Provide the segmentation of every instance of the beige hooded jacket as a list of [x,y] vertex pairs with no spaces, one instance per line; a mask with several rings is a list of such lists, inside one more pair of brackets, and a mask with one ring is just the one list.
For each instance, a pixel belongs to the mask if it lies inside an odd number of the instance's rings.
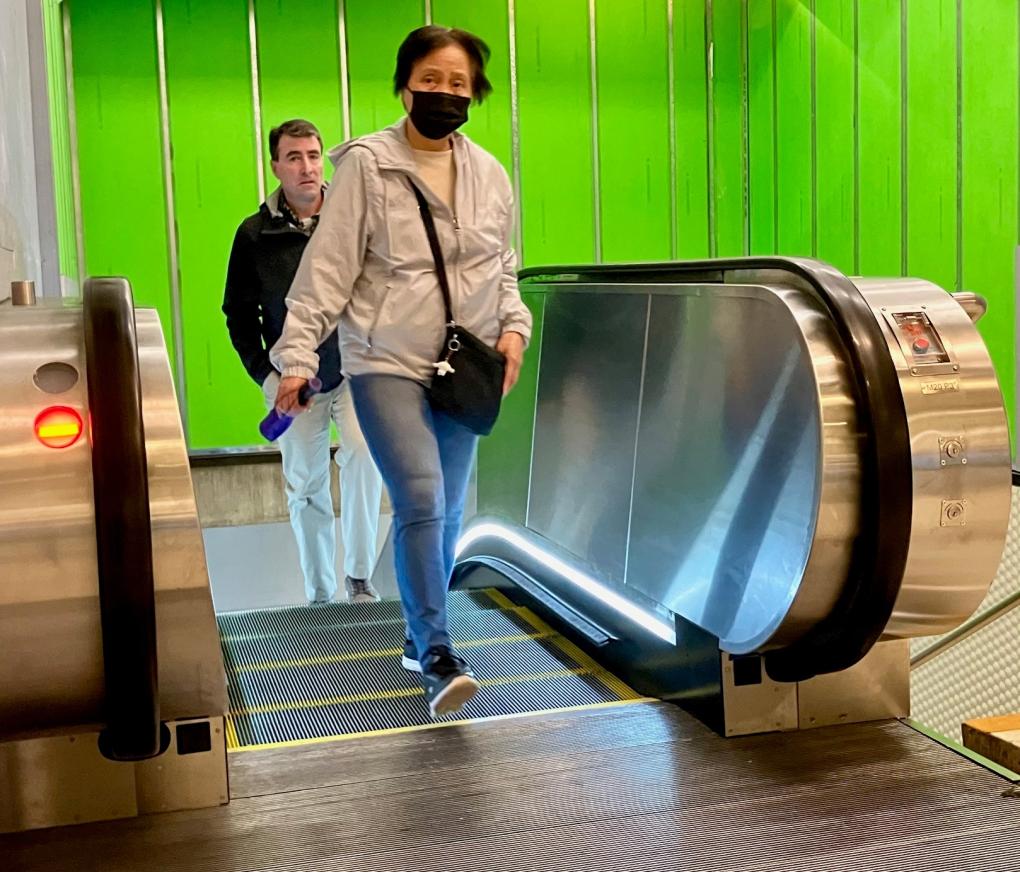
[[281,337],[270,351],[271,360],[284,376],[313,377],[319,365],[315,349],[339,325],[342,367],[345,375],[390,374],[430,383],[444,340],[444,306],[433,260],[409,176],[425,194],[433,213],[449,279],[454,317],[458,323],[494,347],[502,332],[515,331],[530,339],[532,315],[520,299],[516,277],[516,256],[511,244],[514,215],[512,189],[505,170],[494,157],[457,132],[452,137],[456,171],[455,214],[430,190],[419,175],[402,120],[389,128],[338,146],[328,154],[337,169],[323,202],[318,227],[308,243],[287,297],[288,312]]

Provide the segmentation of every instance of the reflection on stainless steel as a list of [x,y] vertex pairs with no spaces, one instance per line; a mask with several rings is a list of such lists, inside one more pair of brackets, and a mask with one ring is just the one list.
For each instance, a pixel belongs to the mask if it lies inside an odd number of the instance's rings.
[[[47,448],[34,437],[33,420],[48,405],[66,405],[89,418],[84,376],[62,393],[43,393],[32,378],[42,364],[63,363],[85,375],[81,308],[40,307],[0,310],[0,475],[4,499],[0,503],[0,656],[0,737],[36,730],[102,722],[103,678],[89,444],[84,438],[68,449]],[[224,713],[226,705],[225,683],[186,451],[162,332],[155,311],[139,310],[136,314],[147,446],[154,551],[161,716],[164,720]]]
[[[997,570],[1005,541],[1011,498],[1011,455],[1002,396],[988,352],[964,306],[937,286],[918,280],[860,280],[856,280],[885,329],[890,353],[896,366],[907,413],[911,446],[914,495],[910,547],[902,584],[886,634],[898,638],[939,634],[951,630],[965,620],[980,604]],[[950,358],[949,371],[923,362],[923,355],[904,356],[911,346],[893,333],[891,315],[924,311]],[[943,523],[943,503],[965,503],[966,523]]]
[[987,300],[982,296],[972,292],[956,292],[951,295],[964,310],[970,318],[972,322],[977,323],[987,312],[988,307]]
[[35,286],[33,281],[13,281],[11,284],[11,303],[15,306],[34,306],[36,302]]
[[[686,287],[674,295],[653,297],[644,405],[638,450],[628,584],[722,639],[726,650],[741,653],[788,642],[832,609],[849,563],[859,471],[856,414],[834,332],[816,300],[800,291],[779,286]],[[819,512],[819,497],[851,510]]]
[[565,294],[548,300],[543,331],[555,340],[544,342],[533,454],[528,526],[575,554],[582,555],[600,578],[623,583],[627,547],[627,520],[635,445],[638,401],[648,302],[643,296]]
[[[639,279],[590,284],[576,277],[529,283],[528,291],[546,293],[527,526],[571,553],[602,582],[681,616],[718,637],[723,650],[739,654],[785,647],[836,613],[851,574],[864,518],[866,423],[850,357],[827,305],[797,271],[768,268],[716,272],[711,285],[703,277],[644,285]],[[857,348],[864,355],[892,355],[907,411],[913,484],[912,514],[893,520],[909,530],[909,553],[886,639],[931,634],[955,627],[976,607],[995,573],[1004,539],[1010,499],[1010,458],[1002,399],[987,352],[972,322],[976,303],[914,280],[860,280],[861,287],[886,340]]]

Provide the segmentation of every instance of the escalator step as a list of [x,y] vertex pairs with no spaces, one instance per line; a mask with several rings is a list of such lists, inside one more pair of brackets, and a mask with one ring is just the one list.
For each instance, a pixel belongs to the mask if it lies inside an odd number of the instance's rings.
[[407,672],[400,664],[404,627],[398,603],[342,604],[219,615],[221,642],[228,674],[230,705],[227,735],[230,750],[314,741],[384,731],[414,729],[475,719],[557,709],[598,706],[641,698],[524,607],[515,606],[499,594],[474,591],[451,594],[450,626],[455,645],[472,666],[483,690],[460,713],[435,721],[429,715],[417,674]]

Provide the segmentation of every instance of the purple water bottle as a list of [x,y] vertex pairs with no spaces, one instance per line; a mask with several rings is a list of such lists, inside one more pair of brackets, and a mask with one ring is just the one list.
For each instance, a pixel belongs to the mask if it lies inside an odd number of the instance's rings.
[[[259,430],[263,437],[271,442],[280,437],[288,428],[294,419],[291,415],[279,413],[274,406],[259,425]],[[318,378],[313,377],[299,390],[298,397],[301,406],[306,405],[311,397],[321,389],[322,385]]]

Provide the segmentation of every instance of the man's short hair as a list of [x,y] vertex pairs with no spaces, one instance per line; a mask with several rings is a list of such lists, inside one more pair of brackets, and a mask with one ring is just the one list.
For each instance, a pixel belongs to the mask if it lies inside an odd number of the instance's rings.
[[415,63],[433,51],[451,45],[459,45],[467,54],[471,68],[473,101],[480,104],[492,92],[492,86],[485,74],[485,68],[490,56],[490,49],[482,39],[464,30],[434,25],[419,27],[409,34],[398,49],[394,79],[394,93],[399,96],[408,83]]
[[291,119],[272,129],[269,134],[269,147],[272,160],[276,162],[279,158],[278,153],[279,140],[285,135],[295,138],[305,138],[314,136],[318,140],[321,152],[323,145],[322,137],[313,123],[303,119]]

